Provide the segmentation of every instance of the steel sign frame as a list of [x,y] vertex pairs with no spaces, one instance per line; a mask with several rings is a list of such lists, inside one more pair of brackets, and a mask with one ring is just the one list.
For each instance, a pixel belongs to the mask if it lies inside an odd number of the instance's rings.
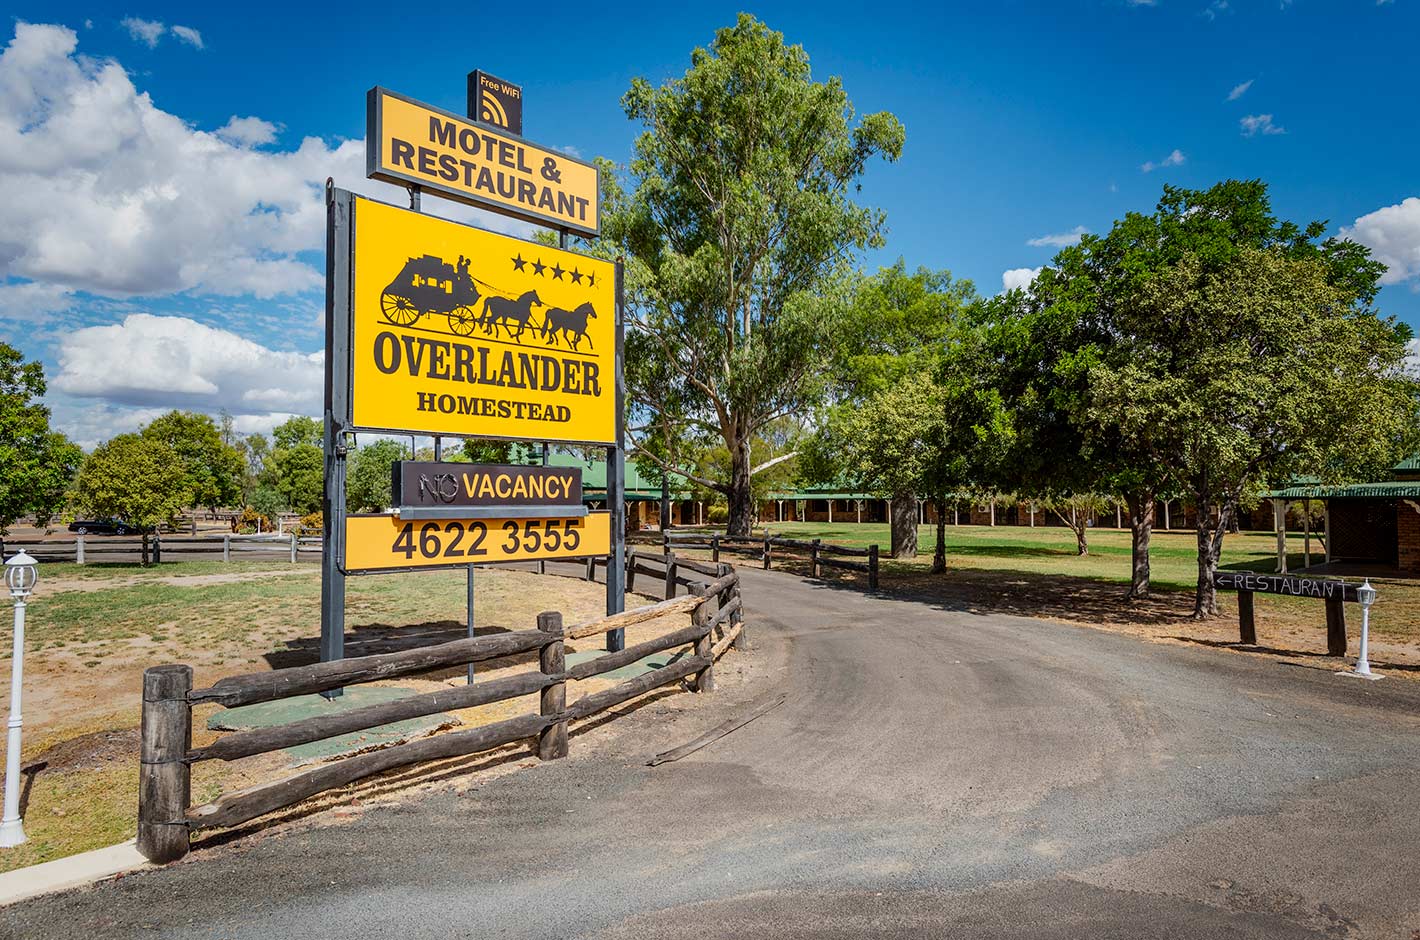
[[[602,210],[599,169],[594,163],[574,157],[506,130],[426,103],[377,85],[367,91],[366,177],[413,188],[469,205],[545,227],[595,238],[601,230]],[[522,210],[457,189],[445,186],[436,181],[382,165],[383,135],[383,118],[380,97],[388,97],[426,110],[462,124],[473,124],[482,129],[507,138],[512,142],[556,154],[559,159],[591,169],[596,177],[596,220],[591,226],[574,224],[564,219],[532,211]]]

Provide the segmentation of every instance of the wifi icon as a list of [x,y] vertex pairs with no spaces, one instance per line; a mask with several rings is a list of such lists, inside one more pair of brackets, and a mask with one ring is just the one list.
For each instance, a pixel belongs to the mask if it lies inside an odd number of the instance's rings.
[[477,70],[468,74],[467,114],[470,118],[481,123],[508,131],[516,135],[523,135],[523,106],[521,86]]
[[483,89],[480,105],[480,115],[482,120],[506,128],[509,123],[507,114],[503,106],[488,89]]

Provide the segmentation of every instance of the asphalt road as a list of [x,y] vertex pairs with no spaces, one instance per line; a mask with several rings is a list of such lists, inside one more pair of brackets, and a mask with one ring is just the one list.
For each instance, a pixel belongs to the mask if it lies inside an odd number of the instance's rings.
[[[945,610],[748,570],[743,583],[756,645],[752,677],[721,690],[671,725],[646,708],[620,720],[616,746],[572,745],[572,757],[499,777],[460,798],[436,793],[353,821],[214,850],[172,868],[0,911],[0,935],[18,937],[428,938],[775,938],[804,937],[1163,938],[1420,937],[1420,683],[1395,678],[1370,684],[1251,655],[1157,644],[1084,628]],[[685,760],[649,769],[645,759],[782,690],[787,703]]]

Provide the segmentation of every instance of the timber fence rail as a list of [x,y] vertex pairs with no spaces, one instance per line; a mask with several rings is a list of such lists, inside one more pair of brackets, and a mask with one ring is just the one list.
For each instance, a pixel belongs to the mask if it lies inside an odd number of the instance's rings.
[[32,541],[5,540],[2,546],[6,555],[23,550],[41,562],[69,562],[79,564],[114,562],[125,556],[137,556],[146,563],[160,564],[165,560],[195,560],[195,556],[207,556],[207,560],[254,560],[259,556],[283,557],[294,563],[302,556],[319,556],[323,549],[323,539],[318,536],[305,536],[289,533],[281,535],[161,535],[111,536],[77,535],[72,539]]
[[[426,647],[222,678],[208,687],[193,689],[193,669],[187,665],[157,665],[144,671],[137,846],[144,857],[161,864],[187,855],[194,830],[235,826],[298,803],[314,795],[401,767],[480,753],[525,740],[534,740],[538,757],[547,761],[568,755],[568,725],[684,678],[697,693],[714,691],[714,661],[729,647],[745,648],[747,642],[738,575],[733,572],[687,581],[691,593],[614,615],[564,627],[559,612],[539,614],[536,629],[468,638]],[[205,805],[191,806],[190,766],[201,760],[233,760],[452,709],[463,709],[525,696],[538,693],[537,711],[465,730],[452,731],[339,758],[280,780],[224,795]],[[192,748],[192,707],[206,703],[235,707],[500,658],[537,650],[538,670],[263,728],[233,732],[202,748]],[[568,666],[563,643],[675,613],[689,613],[691,624],[621,650]],[[607,673],[655,653],[690,646],[688,653],[637,677],[567,702],[567,683]]]
[[[879,587],[879,546],[875,544],[862,548],[825,543],[818,539],[806,540],[769,535],[767,531],[762,537],[727,536],[716,533],[692,532],[668,532],[663,534],[663,550],[668,555],[676,548],[702,548],[710,550],[712,563],[719,563],[721,551],[746,553],[761,560],[763,569],[770,570],[776,547],[781,550],[778,554],[807,556],[812,577],[819,578],[826,567],[867,573],[869,590],[876,591]],[[864,561],[845,560],[858,558]]]

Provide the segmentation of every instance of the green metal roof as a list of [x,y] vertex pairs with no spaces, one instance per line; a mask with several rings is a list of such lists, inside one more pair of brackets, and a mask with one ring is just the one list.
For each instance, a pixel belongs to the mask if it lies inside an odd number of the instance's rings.
[[1301,485],[1272,491],[1268,495],[1275,498],[1292,500],[1311,499],[1420,499],[1420,481],[1399,481],[1395,482],[1363,483],[1340,486]]

